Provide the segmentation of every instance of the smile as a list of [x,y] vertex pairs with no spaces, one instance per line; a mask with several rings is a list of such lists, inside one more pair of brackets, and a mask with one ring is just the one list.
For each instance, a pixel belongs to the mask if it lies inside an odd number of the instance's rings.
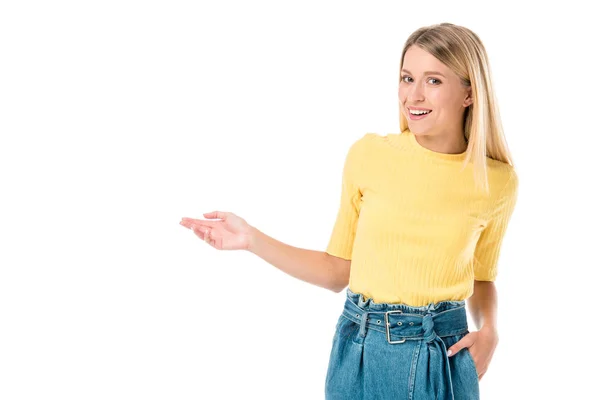
[[415,110],[409,109],[409,116],[411,120],[418,120],[423,119],[433,111],[431,110]]

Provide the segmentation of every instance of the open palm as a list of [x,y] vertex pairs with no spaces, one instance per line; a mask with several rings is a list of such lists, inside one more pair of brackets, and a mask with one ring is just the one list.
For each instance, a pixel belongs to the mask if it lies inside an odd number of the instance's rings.
[[220,250],[228,250],[247,249],[249,245],[249,241],[251,226],[242,218],[230,212],[215,211],[203,214],[207,220],[183,217],[180,224],[185,227],[193,230],[194,233],[213,247]]

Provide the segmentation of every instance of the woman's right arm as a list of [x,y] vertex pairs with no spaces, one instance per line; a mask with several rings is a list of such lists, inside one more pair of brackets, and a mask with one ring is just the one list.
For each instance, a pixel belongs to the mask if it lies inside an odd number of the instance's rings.
[[242,218],[231,212],[213,211],[202,215],[208,219],[198,219],[185,217],[180,221],[181,225],[191,230],[200,238],[213,247],[220,250],[248,250],[287,274],[304,281],[339,293],[349,284],[350,260],[343,259],[324,252],[294,247],[281,242],[265,234],[249,224]]
[[247,250],[256,255],[287,274],[304,281],[337,292],[342,291],[348,284],[351,261],[334,256],[325,252],[299,248],[285,244],[265,234],[254,227],[250,227]]

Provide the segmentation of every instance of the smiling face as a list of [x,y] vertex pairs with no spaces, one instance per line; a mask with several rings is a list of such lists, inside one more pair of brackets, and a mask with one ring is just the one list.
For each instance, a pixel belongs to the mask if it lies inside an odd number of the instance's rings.
[[[410,131],[416,134],[439,135],[454,135],[464,130],[463,119],[465,108],[472,104],[470,89],[462,84],[459,76],[431,54],[417,46],[413,45],[406,51],[402,68],[398,92],[400,109],[407,120]],[[428,114],[413,115],[410,111],[422,113],[424,109]]]

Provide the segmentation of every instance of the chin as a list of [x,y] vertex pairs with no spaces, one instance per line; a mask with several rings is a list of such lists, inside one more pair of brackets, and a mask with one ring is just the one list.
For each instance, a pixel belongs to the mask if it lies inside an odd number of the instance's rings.
[[410,122],[409,121],[408,126],[409,128],[412,133],[416,134],[420,134],[424,132],[425,132],[424,129],[417,124],[413,124]]

